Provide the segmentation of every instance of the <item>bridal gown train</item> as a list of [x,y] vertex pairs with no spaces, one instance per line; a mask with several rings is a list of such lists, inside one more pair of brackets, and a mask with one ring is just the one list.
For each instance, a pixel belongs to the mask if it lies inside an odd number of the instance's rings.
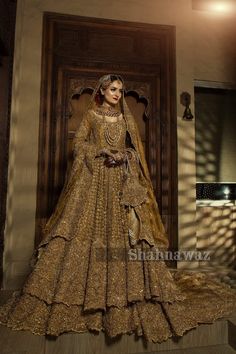
[[[202,323],[211,323],[218,318],[226,316],[236,309],[236,294],[234,290],[202,273],[190,274],[179,271],[171,273],[162,260],[132,260],[128,256],[130,250],[150,251],[155,248],[155,237],[152,226],[155,218],[160,225],[160,215],[153,215],[142,193],[146,190],[143,183],[137,184],[135,178],[135,169],[138,165],[135,155],[135,150],[132,146],[127,146],[127,127],[124,119],[119,119],[115,122],[107,122],[99,112],[90,110],[82,122],[77,136],[76,155],[68,183],[64,189],[57,208],[48,223],[43,240],[38,248],[38,256],[32,271],[20,291],[14,293],[8,302],[0,308],[0,323],[16,330],[29,330],[35,334],[57,336],[65,332],[103,331],[111,337],[127,333],[145,337],[147,341],[161,342],[172,336],[182,336],[184,332]],[[125,165],[110,168],[104,165],[104,157],[96,154],[102,147],[111,148],[109,138],[113,141],[113,149],[130,151],[130,161],[134,176],[134,183],[127,184]],[[135,233],[130,229],[134,215],[138,224],[134,222],[134,232],[139,226],[138,239],[134,238]],[[129,212],[129,201],[133,208],[133,214]]]

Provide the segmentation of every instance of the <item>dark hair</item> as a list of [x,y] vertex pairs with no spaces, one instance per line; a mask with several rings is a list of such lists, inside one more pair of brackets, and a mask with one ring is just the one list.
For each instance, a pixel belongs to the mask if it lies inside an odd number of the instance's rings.
[[113,81],[121,81],[123,85],[123,82],[124,84],[123,78],[119,75],[114,74],[110,74],[110,79],[112,84]]

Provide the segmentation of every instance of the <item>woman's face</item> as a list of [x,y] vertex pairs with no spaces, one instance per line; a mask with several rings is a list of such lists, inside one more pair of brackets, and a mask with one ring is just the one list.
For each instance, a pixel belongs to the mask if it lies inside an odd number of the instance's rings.
[[108,106],[114,106],[118,103],[121,98],[122,95],[123,85],[121,81],[115,80],[105,89],[102,89],[101,87],[101,92],[104,97],[104,104]]

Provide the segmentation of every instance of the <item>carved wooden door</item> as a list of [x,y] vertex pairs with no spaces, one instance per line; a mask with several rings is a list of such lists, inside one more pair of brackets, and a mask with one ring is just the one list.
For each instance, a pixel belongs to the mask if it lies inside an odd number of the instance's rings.
[[177,177],[176,168],[177,164],[175,94],[175,32],[173,27],[142,24],[53,14],[45,14],[44,19],[42,82],[41,114],[40,123],[40,133],[36,232],[36,244],[41,240],[42,228],[54,209],[65,180],[66,170],[70,168],[72,157],[72,140],[75,132],[78,127],[85,105],[99,77],[108,73],[117,73],[124,77],[128,104],[138,123],[144,145],[152,180],[161,214],[170,239],[171,248],[177,245]]

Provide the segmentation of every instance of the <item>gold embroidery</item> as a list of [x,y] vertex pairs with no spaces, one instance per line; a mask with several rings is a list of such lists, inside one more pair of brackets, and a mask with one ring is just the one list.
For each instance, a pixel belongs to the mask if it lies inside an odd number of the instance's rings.
[[[124,100],[124,110],[122,118],[117,124],[120,131],[113,143],[116,150],[127,155],[128,170],[125,164],[110,169],[104,165],[104,157],[99,153],[103,149],[111,149],[105,135],[105,125],[99,114],[91,108],[84,117],[75,138],[74,161],[69,179],[62,192],[56,209],[45,227],[45,235],[38,249],[38,255],[33,270],[20,292],[15,292],[10,300],[0,308],[0,323],[17,330],[27,330],[40,335],[48,334],[57,336],[64,332],[86,332],[90,330],[105,331],[111,338],[123,333],[135,332],[138,336],[144,336],[148,341],[161,342],[174,335],[182,336],[184,332],[200,323],[209,323],[236,310],[236,293],[227,286],[201,273],[188,275],[183,272],[178,271],[172,275],[162,260],[132,260],[127,256],[133,251],[149,251],[168,246],[168,240],[159,213],[145,160],[142,146],[135,122]],[[127,130],[131,137],[132,146],[125,146]]]

